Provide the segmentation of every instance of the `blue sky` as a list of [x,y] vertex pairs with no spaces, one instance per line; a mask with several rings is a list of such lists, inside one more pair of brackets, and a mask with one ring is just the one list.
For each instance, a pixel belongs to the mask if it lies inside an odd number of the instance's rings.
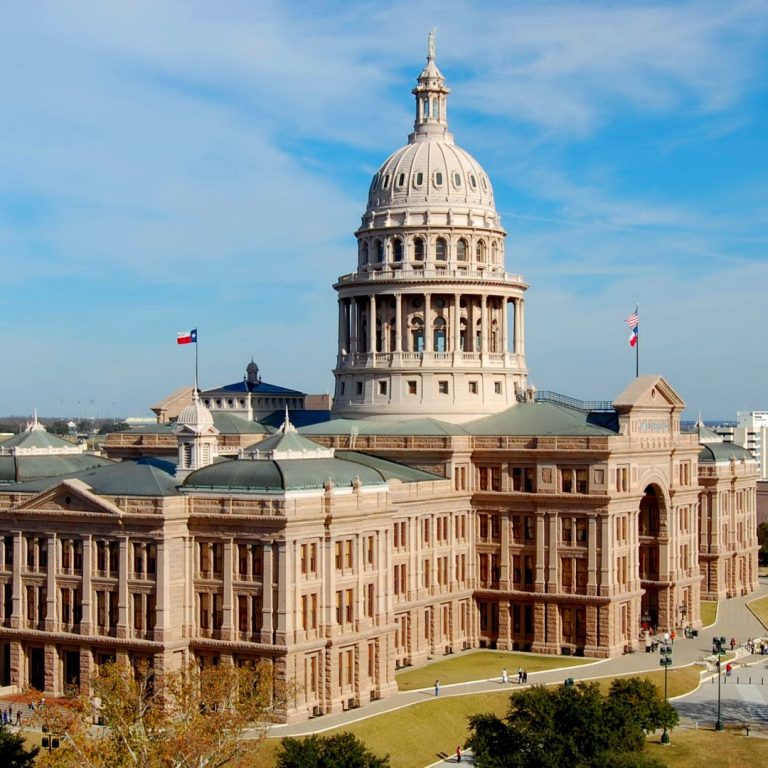
[[331,392],[337,328],[334,278],[355,268],[354,232],[363,212],[370,178],[388,154],[403,144],[414,123],[411,90],[424,63],[427,31],[436,26],[438,63],[450,86],[449,121],[457,142],[475,156],[490,174],[507,237],[505,266],[528,280],[526,352],[534,385],[587,399],[613,399],[635,375],[624,317],[640,302],[641,372],[664,374],[689,405],[688,415],[732,419],[736,410],[768,407],[768,355],[764,355],[768,266],[768,0],[677,2],[301,2],[34,2],[0,0],[0,305],[3,372],[0,378],[0,413],[87,416],[139,415],[173,389],[193,381],[194,351],[174,344],[177,331],[198,327],[201,386],[210,387],[237,381],[253,355],[266,381],[311,392]]

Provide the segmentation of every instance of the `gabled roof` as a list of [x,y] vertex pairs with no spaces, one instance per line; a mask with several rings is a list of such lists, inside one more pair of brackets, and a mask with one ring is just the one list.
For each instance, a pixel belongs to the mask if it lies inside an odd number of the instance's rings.
[[504,411],[463,425],[464,430],[470,435],[564,436],[615,436],[618,430],[609,428],[612,423],[606,414],[593,414],[563,405],[547,402],[526,402],[519,403]]
[[[48,488],[19,505],[16,509],[23,512],[35,511],[53,503],[64,509],[68,508],[117,515],[121,515],[122,511],[118,506],[96,494],[87,484],[78,479],[73,478],[62,481],[56,485]],[[73,505],[73,497],[78,499],[79,503]]]
[[685,403],[667,381],[661,376],[657,374],[636,377],[613,402],[615,408],[621,410],[636,407],[674,407],[680,409],[685,408]]
[[252,383],[245,380],[242,380],[231,384],[205,390],[200,394],[204,397],[209,397],[214,396],[219,393],[252,393],[262,395],[277,395],[299,397],[306,394],[300,391],[275,385],[262,381]]

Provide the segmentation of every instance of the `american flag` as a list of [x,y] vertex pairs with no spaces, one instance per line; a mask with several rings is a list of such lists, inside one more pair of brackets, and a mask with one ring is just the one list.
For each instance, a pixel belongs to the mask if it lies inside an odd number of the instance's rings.
[[636,307],[635,311],[626,318],[626,322],[630,329],[635,330],[639,324],[639,320],[638,313]]

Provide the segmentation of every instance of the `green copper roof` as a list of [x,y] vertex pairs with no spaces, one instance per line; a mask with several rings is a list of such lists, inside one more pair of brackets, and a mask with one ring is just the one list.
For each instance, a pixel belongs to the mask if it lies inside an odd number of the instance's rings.
[[463,435],[467,433],[461,426],[431,418],[421,418],[392,421],[382,421],[362,419],[355,420],[349,419],[334,419],[330,421],[302,427],[300,432],[305,435],[318,435],[349,434],[356,429],[356,434],[367,435],[417,435],[426,436]]
[[0,484],[17,483],[24,483],[35,480],[67,476],[97,467],[110,465],[113,463],[107,459],[89,454],[74,454],[26,455],[18,456],[12,455],[0,456]]
[[233,434],[270,434],[275,430],[258,422],[230,413],[212,411],[214,425],[219,432],[226,435]]
[[263,455],[272,452],[276,452],[281,453],[286,452],[306,454],[310,456],[313,454],[326,454],[328,449],[300,435],[296,431],[283,432],[281,431],[253,445],[249,450],[256,451]]
[[4,449],[21,448],[27,449],[31,448],[42,449],[65,449],[72,450],[75,446],[73,443],[62,438],[57,435],[49,433],[42,429],[33,429],[13,436],[0,443],[0,448]]
[[474,435],[562,436],[615,436],[617,432],[599,424],[604,420],[604,414],[593,414],[558,404],[546,402],[527,402],[517,404],[503,412],[462,425],[467,433]]
[[722,442],[718,443],[712,443],[702,444],[699,455],[699,463],[714,463],[733,460],[739,461],[743,459],[747,461],[755,461],[754,457],[750,451],[745,448],[732,443],[726,443]]
[[98,494],[108,496],[167,496],[177,494],[178,481],[175,477],[175,463],[162,458],[150,457],[143,457],[138,459],[128,459],[118,462],[105,461],[102,466],[70,473],[64,477],[49,477],[36,479],[18,486],[18,490],[38,492],[54,486],[61,480],[75,478],[82,481]]
[[375,469],[387,480],[395,479],[404,482],[413,482],[430,481],[445,478],[389,460],[357,452],[337,450],[335,454],[337,458],[351,460]]

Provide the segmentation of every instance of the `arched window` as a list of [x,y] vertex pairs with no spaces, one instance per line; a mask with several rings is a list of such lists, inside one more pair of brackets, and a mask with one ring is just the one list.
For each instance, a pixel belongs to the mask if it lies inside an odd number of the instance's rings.
[[467,261],[467,244],[466,239],[462,238],[458,240],[456,252],[458,262],[459,261]]
[[383,352],[384,337],[383,330],[383,324],[381,318],[377,316],[376,323],[375,352]]
[[446,322],[444,318],[439,317],[434,320],[433,335],[433,350],[436,352],[446,352]]
[[384,260],[384,243],[380,240],[376,240],[376,262],[381,264]]
[[447,243],[445,239],[441,237],[436,239],[435,250],[435,259],[438,261],[447,261]]
[[486,258],[486,246],[484,240],[479,240],[476,245],[476,261],[479,263],[484,263]]
[[414,317],[411,322],[412,351],[417,352],[423,352],[424,348],[424,333],[423,322],[420,318]]
[[397,262],[401,262],[403,259],[403,241],[399,238],[393,238],[393,261]]
[[423,261],[425,257],[425,243],[423,238],[418,237],[414,239],[414,259],[417,261]]
[[498,244],[494,241],[491,246],[491,261],[494,265],[498,263]]
[[474,352],[480,352],[482,348],[482,320],[478,319],[476,322],[475,335],[475,345]]
[[367,242],[363,242],[361,250],[361,264],[367,264],[369,259],[369,247]]
[[462,318],[460,322],[460,349],[463,351],[468,350],[467,335],[467,322],[466,318]]

